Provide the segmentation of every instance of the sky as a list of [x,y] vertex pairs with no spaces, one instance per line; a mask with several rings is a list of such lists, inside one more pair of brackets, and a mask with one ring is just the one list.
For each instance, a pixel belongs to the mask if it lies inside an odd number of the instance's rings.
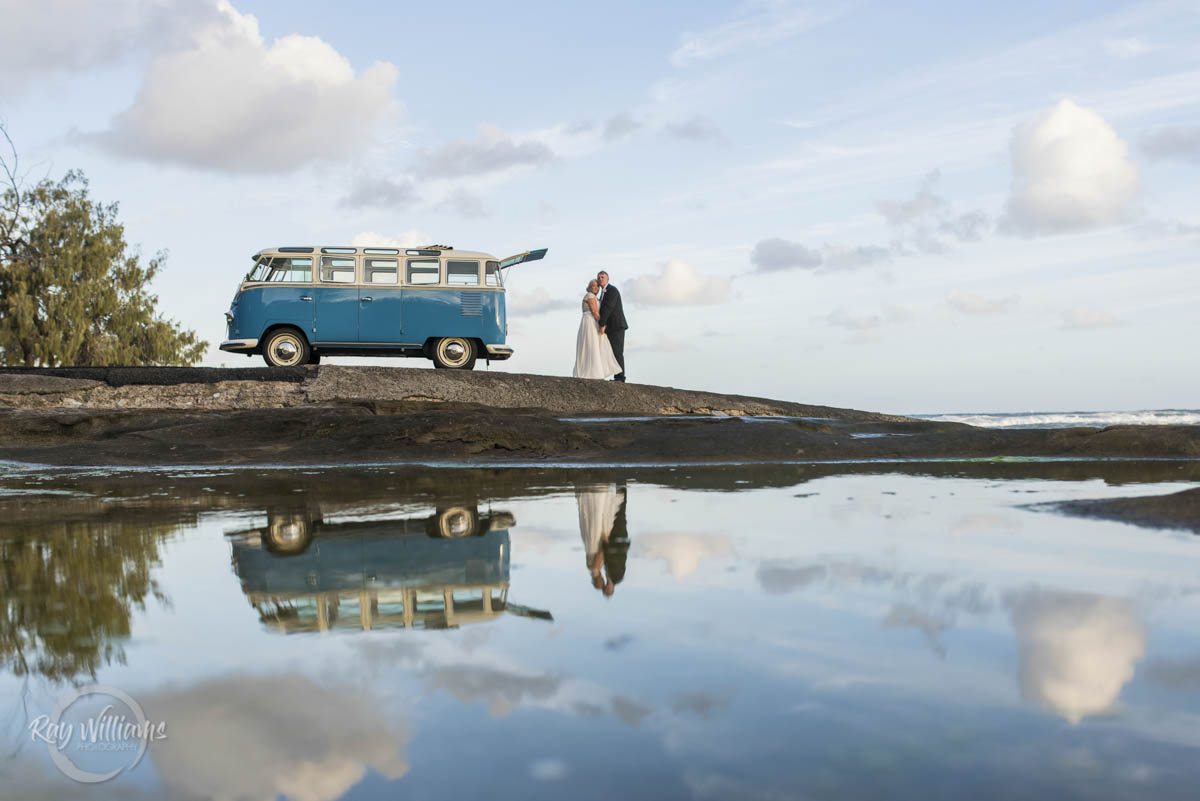
[[605,268],[625,298],[629,381],[900,413],[1195,408],[1200,382],[1193,360],[1200,268],[1200,8],[1197,2],[944,4],[740,2],[638,3],[322,3],[185,0],[0,0],[0,116],[30,183],[81,168],[97,201],[119,202],[127,239],[148,257],[164,249],[170,256],[153,286],[162,313],[210,342],[204,364],[246,366],[262,362],[220,352],[224,313],[255,251],[282,245],[448,244],[503,256],[545,246],[547,258],[508,271],[509,342],[517,353],[491,370],[569,376],[586,280]]

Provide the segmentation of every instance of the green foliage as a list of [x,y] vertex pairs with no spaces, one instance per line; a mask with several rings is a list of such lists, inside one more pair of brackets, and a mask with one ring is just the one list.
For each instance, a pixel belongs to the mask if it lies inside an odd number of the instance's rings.
[[7,527],[0,537],[0,668],[18,675],[40,675],[55,681],[75,681],[95,677],[98,669],[112,662],[124,663],[123,641],[129,636],[132,613],[152,597],[165,601],[153,578],[151,569],[159,563],[159,548],[175,526],[100,519],[20,524]]
[[56,183],[45,179],[31,189],[23,189],[9,172],[10,185],[0,198],[0,364],[32,366],[84,366],[193,364],[201,359],[208,344],[156,312],[157,298],[146,289],[165,262],[162,251],[143,265],[139,253],[126,245],[116,203],[105,205],[89,198],[87,179],[74,170]]

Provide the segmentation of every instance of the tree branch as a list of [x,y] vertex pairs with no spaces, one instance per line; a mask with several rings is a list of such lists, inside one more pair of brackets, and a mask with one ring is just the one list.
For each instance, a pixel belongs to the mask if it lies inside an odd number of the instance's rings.
[[[0,153],[0,167],[13,195],[13,204],[11,209],[0,209],[0,247],[13,248],[14,230],[19,225],[22,201],[20,188],[21,182],[18,175],[19,159],[15,146],[3,123],[0,121],[0,135],[7,144],[12,157],[8,158]],[[5,193],[0,193],[1,198]]]

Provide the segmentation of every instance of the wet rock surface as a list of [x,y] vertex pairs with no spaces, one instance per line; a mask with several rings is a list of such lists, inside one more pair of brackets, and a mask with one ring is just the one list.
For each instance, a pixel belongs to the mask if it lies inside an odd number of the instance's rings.
[[1073,515],[1124,522],[1145,527],[1167,529],[1181,529],[1200,534],[1200,488],[1194,488],[1175,493],[1146,497],[1072,501],[1051,505],[1051,510]]
[[116,368],[0,371],[0,459],[65,465],[214,464],[346,464],[378,462],[560,462],[608,464],[795,462],[892,460],[1061,458],[1192,459],[1200,458],[1200,426],[1128,426],[1042,430],[992,430],[846,409],[660,387],[505,373],[465,372],[402,368],[323,366],[290,370],[199,368]]

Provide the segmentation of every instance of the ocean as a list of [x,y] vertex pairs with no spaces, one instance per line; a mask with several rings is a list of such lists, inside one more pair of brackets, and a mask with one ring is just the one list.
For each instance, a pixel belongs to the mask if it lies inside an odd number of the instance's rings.
[[988,413],[918,414],[910,416],[933,421],[958,422],[986,428],[1011,429],[1041,429],[1071,427],[1101,427],[1117,425],[1200,425],[1200,409],[1158,409],[1152,410],[1118,411],[1073,411],[1006,413]]

